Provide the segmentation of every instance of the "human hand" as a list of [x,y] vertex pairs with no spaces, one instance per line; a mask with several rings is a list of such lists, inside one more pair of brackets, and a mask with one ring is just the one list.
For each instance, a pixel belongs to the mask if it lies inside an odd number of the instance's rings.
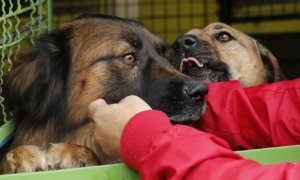
[[101,146],[104,152],[111,156],[111,157],[120,158],[120,143],[122,132],[125,126],[130,119],[136,114],[143,111],[147,110],[151,110],[151,107],[139,97],[131,95],[124,98],[119,103],[113,104],[106,104],[105,100],[101,99],[98,99],[92,102],[88,107],[89,111],[89,116],[93,120],[95,124],[94,129],[94,136],[96,140]]

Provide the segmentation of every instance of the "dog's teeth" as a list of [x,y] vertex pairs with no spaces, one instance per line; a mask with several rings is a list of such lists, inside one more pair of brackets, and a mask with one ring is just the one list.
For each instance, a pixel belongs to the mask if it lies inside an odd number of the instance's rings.
[[181,61],[180,66],[180,70],[182,73],[183,69],[185,63],[189,63],[190,66],[190,63],[192,63],[196,65],[196,66],[200,68],[203,67],[203,63],[200,63],[196,58],[192,57],[187,57],[189,58],[183,58]]
[[181,60],[180,69],[179,68],[180,72],[183,72],[183,62],[182,64],[183,60],[182,62]]

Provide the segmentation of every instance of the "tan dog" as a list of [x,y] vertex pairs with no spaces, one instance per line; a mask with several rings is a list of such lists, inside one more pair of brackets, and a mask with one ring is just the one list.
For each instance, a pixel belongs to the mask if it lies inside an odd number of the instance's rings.
[[214,82],[232,80],[239,80],[245,86],[252,86],[268,82],[278,81],[284,78],[280,70],[279,65],[276,59],[268,49],[251,37],[223,23],[212,23],[202,29],[196,28],[189,31],[184,35],[180,37],[174,42],[173,47],[172,64],[186,74],[205,82]]

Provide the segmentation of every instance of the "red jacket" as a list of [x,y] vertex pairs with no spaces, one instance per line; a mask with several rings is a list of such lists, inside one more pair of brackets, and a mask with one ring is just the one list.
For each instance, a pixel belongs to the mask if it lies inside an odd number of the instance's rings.
[[[121,155],[125,163],[129,166],[138,170],[142,179],[214,179],[212,180],[221,179],[273,179],[300,179],[300,160],[296,163],[286,163],[270,165],[262,165],[254,161],[245,159],[230,149],[243,148],[254,148],[287,145],[300,144],[300,78],[292,81],[287,81],[247,88],[243,89],[237,81],[209,84],[209,93],[207,96],[207,109],[203,118],[199,121],[198,128],[207,132],[203,132],[191,127],[180,125],[171,126],[168,117],[162,112],[154,110],[141,112],[133,117],[124,128],[121,141]],[[225,141],[217,137],[218,136],[226,140]]]

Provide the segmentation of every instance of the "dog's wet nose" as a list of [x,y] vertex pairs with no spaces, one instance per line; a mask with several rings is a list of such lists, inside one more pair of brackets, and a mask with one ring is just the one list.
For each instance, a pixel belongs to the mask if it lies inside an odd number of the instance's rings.
[[184,90],[185,90],[186,95],[195,99],[198,99],[205,96],[208,92],[208,90],[207,86],[203,83],[196,81],[192,81],[188,83],[187,83]]
[[182,36],[175,41],[173,45],[174,50],[177,50],[181,48],[184,50],[188,50],[195,46],[196,45],[198,40],[197,39],[195,36],[191,35],[184,35]]

